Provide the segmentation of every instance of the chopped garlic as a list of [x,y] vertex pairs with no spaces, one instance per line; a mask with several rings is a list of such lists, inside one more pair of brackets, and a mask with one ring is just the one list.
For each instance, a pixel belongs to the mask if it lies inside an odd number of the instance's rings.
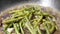
[[8,32],[12,32],[14,28],[8,28],[7,30]]
[[55,17],[54,19],[53,17],[53,21],[56,21]]

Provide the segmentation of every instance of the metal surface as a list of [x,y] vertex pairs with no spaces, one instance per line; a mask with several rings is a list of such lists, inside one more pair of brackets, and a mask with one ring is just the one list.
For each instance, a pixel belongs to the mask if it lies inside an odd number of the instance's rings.
[[[60,10],[60,0],[0,0],[0,12],[7,9],[11,7],[15,7],[13,6],[17,5],[21,4],[20,5],[25,3],[29,3],[33,4],[33,3],[41,5],[46,7],[50,7]],[[60,18],[60,15],[59,17],[60,13],[59,11],[57,14],[57,11],[56,13],[54,9],[54,12],[52,11],[49,12],[55,15],[56,15],[57,19],[57,24],[59,24],[59,29],[60,27],[60,20],[59,22]],[[60,31],[56,31],[56,33],[54,34],[60,34]]]
[[0,0],[0,11],[1,11],[12,6],[17,4],[30,3],[36,3],[46,7],[50,7],[55,8],[59,10],[60,10],[60,0]]

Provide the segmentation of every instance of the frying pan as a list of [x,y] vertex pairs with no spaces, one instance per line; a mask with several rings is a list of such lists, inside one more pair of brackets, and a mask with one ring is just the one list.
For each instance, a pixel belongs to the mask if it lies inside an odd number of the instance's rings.
[[[6,11],[13,10],[14,8],[18,8],[22,6],[26,6],[26,5],[40,5],[40,6],[43,6],[43,8],[45,8],[46,10],[51,10],[48,13],[52,14],[53,15],[56,17],[57,20],[56,22],[57,22],[57,25],[58,25],[59,29],[58,29],[59,30],[54,33],[54,34],[60,34],[60,21],[59,20],[60,20],[60,12],[59,12],[60,9],[59,8],[60,8],[60,5],[59,5],[59,0],[57,1],[56,0],[44,0],[42,1],[42,0],[24,0],[22,1],[22,0],[20,0],[18,1],[16,0],[14,1],[14,0],[10,0],[10,2],[12,1],[12,3],[9,4],[9,1],[8,0],[5,1],[4,2],[7,2],[6,3],[1,5],[0,14],[2,15],[2,14],[5,14],[6,13]],[[2,28],[0,28],[0,30],[2,30]],[[3,31],[0,31],[3,32]],[[1,3],[3,2],[3,1]],[[55,4],[55,3],[57,3]],[[1,18],[0,18],[1,19]],[[1,21],[1,20],[0,20]]]

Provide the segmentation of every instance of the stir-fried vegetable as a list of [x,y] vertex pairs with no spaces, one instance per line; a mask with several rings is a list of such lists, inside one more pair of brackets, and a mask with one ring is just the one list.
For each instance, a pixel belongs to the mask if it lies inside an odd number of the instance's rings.
[[[24,30],[25,28],[28,29],[29,32],[32,34],[42,34],[43,33],[43,31],[46,31],[46,33],[45,34],[52,34],[56,30],[57,27],[56,27],[56,24],[55,21],[52,20],[55,19],[55,17],[47,13],[43,12],[43,10],[41,9],[41,7],[29,7],[29,8],[24,8],[19,10],[13,10],[9,12],[11,14],[11,17],[7,19],[3,20],[3,23],[6,26],[4,28],[6,29],[4,31],[7,31],[8,28],[14,28],[14,30],[16,34],[25,34]],[[40,26],[42,24],[44,28],[43,29],[41,29],[41,26]],[[12,32],[8,32],[7,34],[12,33]],[[42,30],[44,30],[42,31]]]

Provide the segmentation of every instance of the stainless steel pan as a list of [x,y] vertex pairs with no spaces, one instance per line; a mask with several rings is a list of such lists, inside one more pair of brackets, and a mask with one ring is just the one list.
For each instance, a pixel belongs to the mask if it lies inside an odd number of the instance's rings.
[[[60,23],[59,19],[60,21],[60,16],[59,7],[60,7],[58,2],[57,1],[58,5],[53,5],[55,4],[54,0],[42,0],[44,1],[40,0],[35,0],[31,1],[33,0],[29,0],[27,1],[18,2],[8,5],[7,4],[1,9],[0,14],[3,15],[1,14],[6,14],[6,11],[12,10],[16,8],[19,9],[19,7],[23,6],[26,5],[24,6],[29,5],[38,5],[42,6],[47,10],[51,10],[47,13],[49,13],[55,16],[57,20],[58,21],[56,21],[59,28],[58,31],[57,31],[53,34],[60,34]],[[0,29],[0,34],[2,31],[1,32],[2,28],[0,28]],[[0,18],[1,19],[1,16]],[[0,21],[1,21],[2,20],[0,20]]]

